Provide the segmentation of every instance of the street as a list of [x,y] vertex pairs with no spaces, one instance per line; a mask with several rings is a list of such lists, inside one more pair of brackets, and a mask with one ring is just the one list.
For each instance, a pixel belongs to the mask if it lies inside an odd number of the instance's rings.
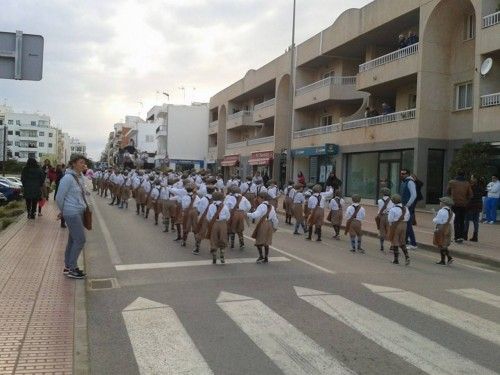
[[92,198],[96,229],[89,233],[86,249],[86,265],[90,287],[87,293],[88,328],[92,374],[352,374],[492,374],[500,372],[498,357],[500,342],[500,287],[498,271],[465,260],[458,260],[450,267],[436,266],[437,255],[421,250],[412,251],[410,267],[391,265],[392,254],[378,251],[378,240],[364,236],[363,246],[367,254],[351,253],[345,236],[341,241],[331,240],[330,228],[325,231],[323,242],[311,242],[292,234],[293,228],[280,219],[280,228],[274,237],[269,264],[254,264],[257,254],[248,228],[245,249],[226,249],[227,265],[212,265],[207,242],[202,243],[200,256],[193,256],[194,241],[191,234],[186,248],[173,241],[175,234],[162,232],[162,226],[154,226],[152,217],[147,220],[135,214],[135,207],[123,210],[108,205],[109,200],[96,196]]

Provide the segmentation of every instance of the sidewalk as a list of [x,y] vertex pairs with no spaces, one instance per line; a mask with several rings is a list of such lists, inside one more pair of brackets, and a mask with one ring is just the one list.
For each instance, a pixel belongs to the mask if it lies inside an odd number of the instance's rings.
[[75,326],[75,322],[79,323],[85,316],[82,300],[85,288],[84,282],[67,279],[62,272],[65,246],[68,232],[60,227],[56,219],[57,211],[52,200],[43,209],[43,216],[29,221],[24,214],[21,219],[0,233],[0,374],[62,374],[85,373],[74,369],[75,358],[86,357],[86,347],[77,345],[75,350],[75,329],[81,331],[79,325]]
[[[480,224],[479,231],[479,242],[475,243],[466,241],[462,244],[452,243],[449,249],[455,257],[479,262],[500,268],[500,225]],[[433,225],[432,220],[435,214],[430,211],[417,209],[416,214],[417,225],[414,229],[417,242],[419,248],[435,252],[438,252],[437,248],[432,244],[433,238]],[[376,205],[362,204],[366,211],[366,218],[363,224],[363,230],[367,236],[378,236],[378,232],[376,228],[375,220],[378,210]],[[278,212],[284,214],[282,207],[282,200],[280,200]],[[469,229],[469,236],[472,236],[472,222]],[[327,214],[327,210],[325,210],[325,219]],[[349,197],[346,203],[350,203]]]

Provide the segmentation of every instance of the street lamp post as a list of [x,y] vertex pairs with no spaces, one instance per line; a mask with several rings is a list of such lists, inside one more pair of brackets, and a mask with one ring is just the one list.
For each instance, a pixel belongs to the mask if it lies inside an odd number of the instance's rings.
[[288,148],[286,156],[286,179],[288,180],[292,179],[292,158],[291,145],[293,136],[294,124],[294,107],[295,85],[295,28],[296,6],[296,0],[293,0],[293,7],[292,30],[292,41],[290,53],[290,88],[289,92],[290,112],[289,118],[290,124],[290,130],[287,137],[287,146]]

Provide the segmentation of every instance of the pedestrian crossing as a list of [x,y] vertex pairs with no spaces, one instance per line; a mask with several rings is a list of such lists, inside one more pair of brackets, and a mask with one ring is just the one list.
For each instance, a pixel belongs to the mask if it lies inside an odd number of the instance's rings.
[[[499,368],[491,369],[415,331],[341,295],[294,285],[297,301],[305,301],[310,308],[323,312],[332,323],[322,329],[325,335],[332,335],[330,341],[337,346],[342,341],[339,332],[335,332],[335,322],[340,322],[363,337],[425,373],[438,375],[494,375]],[[222,290],[214,303],[234,325],[239,330],[250,339],[262,353],[285,375],[339,374],[346,375],[357,374],[348,363],[338,358],[263,302],[251,296],[236,294]],[[140,374],[216,374],[218,369],[210,367],[210,358],[204,358],[173,308],[167,305],[139,297],[122,311],[123,317]],[[412,292],[396,288],[370,284],[362,284],[379,298],[387,299],[424,316],[437,326],[444,325],[456,327],[466,335],[472,335],[486,340],[494,346],[490,353],[498,353],[500,344],[499,324]],[[499,309],[500,296],[478,289],[449,289],[448,292],[478,303],[484,303]],[[426,319],[417,319],[418,323],[424,326]],[[222,349],[226,342],[216,343]],[[336,352],[341,352],[342,348],[336,348]]]

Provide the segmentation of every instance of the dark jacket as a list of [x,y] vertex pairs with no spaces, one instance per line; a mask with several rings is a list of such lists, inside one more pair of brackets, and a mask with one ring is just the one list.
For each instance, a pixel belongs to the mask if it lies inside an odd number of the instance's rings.
[[470,182],[463,177],[459,176],[449,182],[447,191],[449,195],[450,195],[454,202],[454,206],[459,207],[467,207],[468,204],[473,195]]
[[482,185],[475,183],[476,184],[471,184],[473,195],[469,202],[467,206],[467,211],[470,212],[481,212],[483,207],[482,197],[485,195],[486,189]]
[[26,168],[26,167],[22,169],[21,179],[23,186],[23,194],[26,199],[41,199],[41,188],[44,183],[45,179],[45,174],[41,168]]

